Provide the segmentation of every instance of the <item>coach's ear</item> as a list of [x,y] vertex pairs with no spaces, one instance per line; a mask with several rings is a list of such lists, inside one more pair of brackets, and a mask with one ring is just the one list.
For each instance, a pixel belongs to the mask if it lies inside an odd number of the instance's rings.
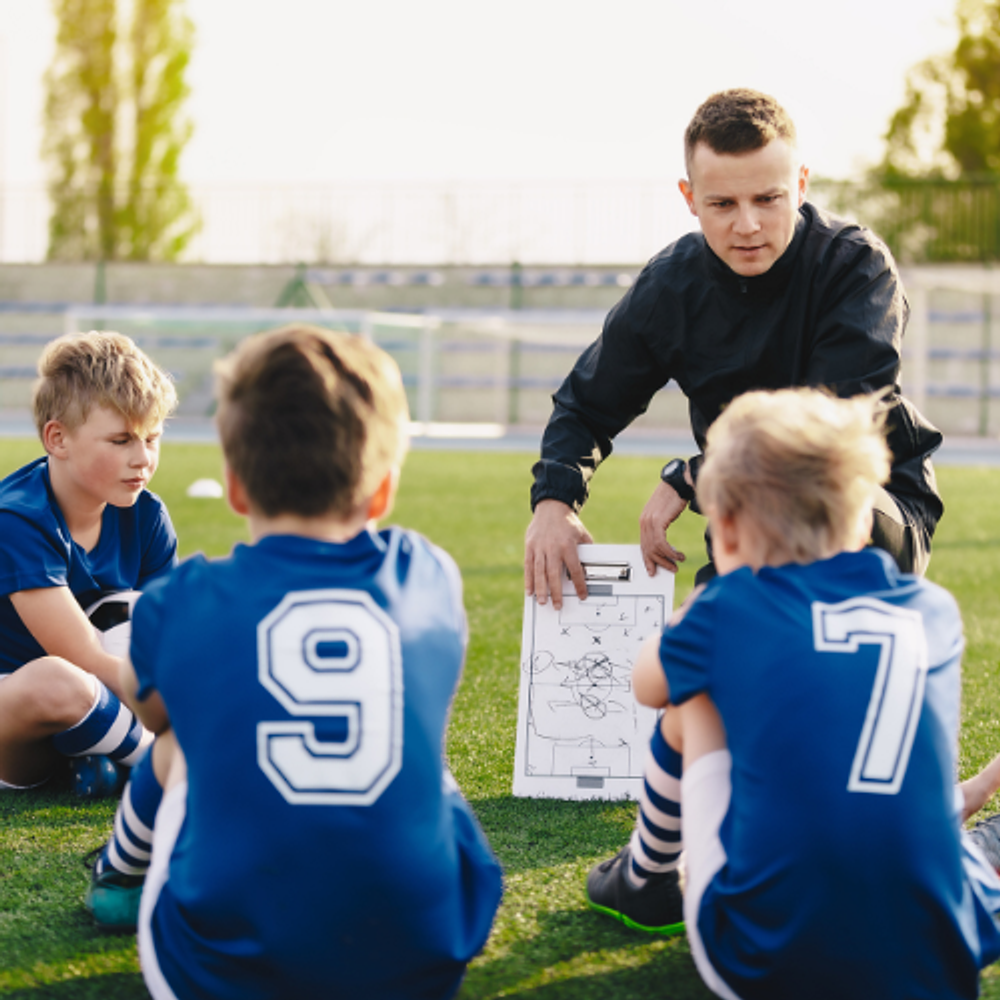
[[368,504],[367,521],[376,521],[387,516],[391,511],[399,480],[399,468],[392,468],[386,474]]
[[226,487],[226,496],[230,507],[239,516],[246,517],[250,513],[247,495],[242,483],[229,466],[224,465],[224,476]]

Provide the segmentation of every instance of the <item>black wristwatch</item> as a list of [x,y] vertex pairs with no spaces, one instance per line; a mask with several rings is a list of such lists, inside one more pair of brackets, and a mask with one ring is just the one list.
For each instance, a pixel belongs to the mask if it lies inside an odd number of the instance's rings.
[[661,480],[674,489],[683,500],[690,502],[695,499],[695,491],[684,476],[688,464],[683,459],[673,459],[662,468],[660,475]]

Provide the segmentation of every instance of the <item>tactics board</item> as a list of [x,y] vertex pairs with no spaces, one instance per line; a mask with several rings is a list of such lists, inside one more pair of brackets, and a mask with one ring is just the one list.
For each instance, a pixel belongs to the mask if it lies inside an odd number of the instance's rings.
[[550,602],[541,607],[533,597],[526,597],[522,637],[517,734],[513,791],[516,796],[573,799],[603,799],[638,798],[643,766],[657,712],[636,703],[631,690],[631,670],[640,647],[649,634],[659,633],[672,612],[674,576],[661,568],[653,578],[647,575],[638,546],[580,545],[579,553],[588,580],[588,598],[580,602],[567,576],[564,584],[563,607],[557,611]]

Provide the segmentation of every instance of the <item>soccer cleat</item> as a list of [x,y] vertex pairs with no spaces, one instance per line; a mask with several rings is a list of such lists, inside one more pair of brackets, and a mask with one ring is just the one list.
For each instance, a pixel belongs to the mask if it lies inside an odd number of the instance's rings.
[[970,838],[980,849],[991,866],[1000,873],[1000,815],[996,815],[984,820],[977,822],[971,829],[967,831]]
[[101,755],[87,755],[70,759],[71,778],[74,791],[80,798],[98,798],[114,796],[120,793],[127,779],[128,769],[118,764],[109,757]]
[[683,898],[677,870],[650,875],[642,888],[635,888],[628,879],[626,873],[631,863],[630,847],[626,846],[613,858],[598,864],[590,871],[587,881],[587,896],[591,908],[613,917],[633,929],[650,933],[669,935],[684,931]]
[[126,875],[109,866],[98,875],[98,862],[105,848],[101,847],[90,852],[84,859],[84,863],[91,871],[91,879],[85,895],[85,907],[90,912],[96,923],[104,929],[114,931],[135,931],[142,891],[145,880],[143,876]]

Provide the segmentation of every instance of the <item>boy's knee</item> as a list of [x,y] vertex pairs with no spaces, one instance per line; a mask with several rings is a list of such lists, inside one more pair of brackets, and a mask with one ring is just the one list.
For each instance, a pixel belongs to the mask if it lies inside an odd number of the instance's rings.
[[678,754],[683,754],[683,734],[679,709],[674,704],[668,704],[665,709],[660,719],[660,729],[664,739],[670,748]]
[[65,728],[75,725],[88,713],[94,703],[96,682],[93,677],[61,657],[44,656],[21,666],[12,679],[17,681],[10,693],[16,697],[21,718],[45,726]]
[[157,780],[165,791],[186,778],[186,762],[175,735],[171,728],[157,735],[151,748],[153,767]]

